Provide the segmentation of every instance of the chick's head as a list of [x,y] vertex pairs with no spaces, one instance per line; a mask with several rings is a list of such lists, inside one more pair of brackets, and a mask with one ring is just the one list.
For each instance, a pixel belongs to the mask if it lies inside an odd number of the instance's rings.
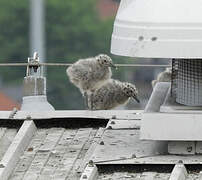
[[126,96],[131,97],[133,97],[139,104],[140,101],[137,96],[138,95],[138,91],[135,86],[136,85],[134,85],[130,83],[127,83],[127,82],[123,84],[123,92],[124,92]]
[[113,67],[116,68],[112,61],[112,60],[108,55],[102,54],[100,54],[96,56],[96,59],[101,66],[109,67]]

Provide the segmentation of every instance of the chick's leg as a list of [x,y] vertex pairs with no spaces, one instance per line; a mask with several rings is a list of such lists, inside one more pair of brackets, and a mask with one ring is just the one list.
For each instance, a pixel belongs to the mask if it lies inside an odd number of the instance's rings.
[[94,110],[94,102],[93,104],[94,100],[94,92],[92,89],[91,92],[87,93],[86,97],[86,101],[88,104],[88,109],[90,110]]
[[88,110],[89,110],[88,101],[88,93],[86,91],[83,93],[84,101],[85,109]]
[[89,100],[90,106],[90,110],[95,110],[94,107],[94,102],[93,104],[94,100],[94,96],[93,92],[91,92],[90,97],[90,102]]

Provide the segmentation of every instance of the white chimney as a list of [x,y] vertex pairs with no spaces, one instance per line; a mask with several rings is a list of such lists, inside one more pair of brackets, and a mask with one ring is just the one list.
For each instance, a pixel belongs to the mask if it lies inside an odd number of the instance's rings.
[[38,53],[34,53],[34,54],[33,58],[28,58],[28,64],[27,68],[26,77],[24,77],[24,86],[23,99],[21,109],[23,111],[53,111],[55,110],[53,106],[47,101],[46,90],[46,79],[43,75],[43,70],[40,65]]

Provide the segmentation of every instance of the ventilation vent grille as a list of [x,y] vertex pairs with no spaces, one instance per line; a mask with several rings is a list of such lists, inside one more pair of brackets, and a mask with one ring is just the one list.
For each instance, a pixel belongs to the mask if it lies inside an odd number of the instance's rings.
[[190,106],[202,106],[202,60],[200,59],[191,59],[193,60],[187,59],[173,59],[172,62],[172,95],[176,100],[178,103]]

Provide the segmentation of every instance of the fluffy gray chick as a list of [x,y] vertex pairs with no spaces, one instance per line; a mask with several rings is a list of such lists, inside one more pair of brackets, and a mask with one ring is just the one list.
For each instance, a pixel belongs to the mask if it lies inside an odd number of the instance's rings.
[[91,95],[89,95],[88,102],[88,106],[89,106],[91,110],[105,110],[112,109],[122,104],[123,104],[127,103],[131,96],[132,97],[139,103],[140,102],[138,98],[137,97],[138,92],[135,86],[135,85],[132,84],[127,82],[121,82],[117,80],[111,79],[110,79],[100,88],[91,93]]
[[172,69],[173,68],[166,68],[166,70],[158,74],[157,79],[152,81],[152,86],[154,89],[154,85],[155,86],[157,82],[170,82],[171,81]]
[[110,66],[111,67],[115,67],[110,57],[104,54],[99,54],[97,56],[85,59],[81,59],[69,67],[67,68],[66,72],[69,77],[70,81],[77,87],[79,88],[82,94],[87,93],[96,89],[97,89],[102,86],[103,83],[107,80],[111,78],[112,74]]

